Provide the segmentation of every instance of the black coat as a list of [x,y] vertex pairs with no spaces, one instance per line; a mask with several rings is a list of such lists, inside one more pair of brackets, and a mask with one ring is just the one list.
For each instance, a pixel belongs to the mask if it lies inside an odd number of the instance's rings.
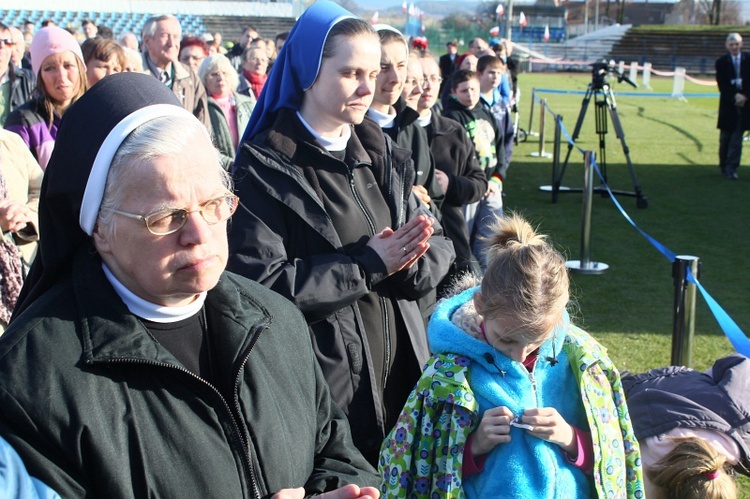
[[442,222],[445,233],[453,242],[456,253],[456,258],[450,275],[470,270],[475,262],[470,246],[467,226],[463,211],[464,205],[479,201],[487,190],[488,181],[477,160],[473,144],[463,127],[457,121],[433,113],[430,126],[427,130],[436,169],[445,172],[449,178],[449,183],[441,209],[443,215]]
[[726,434],[736,442],[741,450],[742,456],[740,471],[750,475],[750,359],[738,354],[716,360],[709,374],[678,366],[656,369],[641,374],[624,376],[622,380],[632,421],[637,439],[643,439],[661,434],[676,428],[692,428],[713,430]]
[[215,378],[211,384],[186,370],[174,356],[151,336],[138,318],[131,314],[104,276],[99,258],[83,247],[73,263],[72,276],[49,289],[14,320],[0,340],[0,432],[16,449],[31,473],[65,497],[170,497],[261,498],[284,488],[304,486],[309,494],[351,483],[377,485],[378,478],[353,446],[346,420],[332,401],[304,331],[307,327],[301,315],[287,300],[240,276],[224,273],[216,287],[208,292],[205,306]]
[[439,65],[441,76],[443,79],[440,86],[439,95],[450,93],[451,85],[451,78],[457,67],[456,62],[460,54],[456,54],[452,60],[449,53],[448,55],[447,53],[439,57]]
[[504,142],[494,115],[479,102],[470,110],[456,99],[450,96],[443,110],[442,116],[455,120],[464,127],[473,143],[477,159],[488,180],[495,174],[502,176],[504,172]]
[[[365,237],[358,248],[343,248],[338,234],[316,190],[304,176],[304,169],[331,163],[330,156],[298,130],[302,126],[292,112],[282,110],[271,129],[258,136],[250,143],[242,143],[235,163],[236,189],[242,203],[230,226],[230,269],[260,282],[288,298],[300,308],[309,324],[315,351],[334,398],[349,416],[355,443],[369,458],[376,456],[387,429],[380,393],[383,389],[382,379],[375,380],[366,331],[357,302],[376,286],[383,291],[383,298],[391,301],[410,344],[403,351],[408,363],[414,366],[407,379],[392,381],[403,384],[407,394],[413,387],[429,354],[423,321],[415,301],[435,288],[446,273],[455,256],[452,243],[442,235],[442,228],[436,223],[428,252],[411,268],[387,277],[381,258],[367,246]],[[418,215],[420,202],[411,193],[413,169],[408,151],[394,147],[372,120],[366,120],[354,128],[350,144],[356,140],[370,159],[361,166],[371,169],[380,181],[377,187],[390,208],[391,228],[396,228]]]
[[435,178],[435,169],[434,160],[431,154],[429,143],[426,133],[418,123],[419,113],[415,110],[407,106],[404,98],[400,98],[394,105],[397,115],[393,128],[383,130],[400,146],[411,151],[415,170],[415,177],[414,184],[424,186],[427,190],[432,200],[430,209],[439,217],[439,209],[443,201],[445,194],[440,187]]
[[9,63],[8,70],[8,77],[11,84],[11,90],[9,111],[11,112],[18,108],[27,102],[32,98],[36,84],[36,80],[35,76],[31,70],[16,67],[11,63]]
[[739,119],[743,130],[750,130],[750,102],[746,103],[744,107],[738,108],[735,104],[735,94],[741,93],[750,99],[750,55],[742,51],[740,66],[742,81],[742,88],[738,89],[732,82],[736,77],[736,72],[729,52],[716,60],[715,66],[716,72],[716,79],[720,94],[719,112],[717,128],[723,130],[731,131],[737,129]]

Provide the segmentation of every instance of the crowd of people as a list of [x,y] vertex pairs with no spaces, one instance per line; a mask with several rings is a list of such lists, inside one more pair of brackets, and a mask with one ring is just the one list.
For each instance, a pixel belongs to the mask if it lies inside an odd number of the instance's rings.
[[[622,377],[602,346],[569,317],[569,282],[563,256],[521,216],[503,212],[504,185],[512,181],[513,111],[519,88],[511,43],[473,39],[464,55],[453,40],[438,60],[422,39],[411,42],[392,25],[371,25],[331,1],[321,0],[308,7],[289,32],[266,38],[247,25],[232,48],[223,47],[220,34],[184,37],[177,17],[162,14],[146,20],[139,37],[129,32],[115,41],[105,28],[85,20],[78,34],[50,24],[23,38],[34,26],[15,30],[0,23],[0,133],[0,327],[0,437],[1,485],[22,497],[244,497],[362,499],[382,497],[586,497],[639,498],[665,492],[672,497],[734,497],[734,470],[748,473],[747,358],[720,359],[709,374],[678,368]],[[688,452],[697,464],[683,464]]]

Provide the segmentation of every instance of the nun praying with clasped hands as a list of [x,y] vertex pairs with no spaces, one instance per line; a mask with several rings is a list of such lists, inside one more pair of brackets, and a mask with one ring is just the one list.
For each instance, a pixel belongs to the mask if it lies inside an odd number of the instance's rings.
[[301,498],[309,494],[338,499],[377,498],[377,476],[353,445],[347,421],[333,401],[312,350],[303,317],[291,303],[256,283],[224,271],[228,253],[227,225],[238,204],[229,179],[203,125],[182,107],[170,90],[151,76],[122,72],[104,79],[67,110],[43,183],[40,204],[40,247],[6,333],[0,339],[0,435],[13,445],[31,473],[64,497],[131,497]]
[[305,336],[312,344],[334,398],[348,416],[356,446],[372,464],[377,462],[381,441],[392,426],[429,355],[423,319],[416,301],[432,292],[447,272],[455,256],[452,242],[442,235],[442,227],[411,192],[415,173],[410,151],[398,147],[383,134],[379,125],[365,116],[371,103],[380,66],[380,40],[370,25],[331,1],[319,1],[310,6],[296,23],[278,56],[251,117],[235,161],[236,191],[241,203],[230,229],[230,270],[260,282],[294,302],[303,313],[311,330]]

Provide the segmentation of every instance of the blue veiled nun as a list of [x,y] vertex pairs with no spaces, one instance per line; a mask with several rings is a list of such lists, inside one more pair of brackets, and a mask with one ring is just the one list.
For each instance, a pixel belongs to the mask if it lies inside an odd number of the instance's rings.
[[230,269],[258,281],[293,301],[306,317],[314,350],[336,401],[349,417],[355,444],[371,463],[376,463],[382,438],[394,423],[429,354],[423,321],[415,301],[433,290],[446,273],[455,256],[452,243],[442,235],[442,229],[411,194],[414,171],[409,151],[398,148],[365,113],[372,101],[376,78],[380,69],[380,42],[370,25],[330,1],[318,1],[299,18],[272,69],[239,148],[235,164],[236,190],[241,204],[230,229]]
[[256,103],[253,113],[243,136],[243,141],[249,141],[272,124],[272,118],[279,109],[284,108],[298,110],[301,104],[303,92],[312,86],[319,72],[324,43],[332,27],[342,20],[356,17],[337,4],[326,0],[315,4],[306,10],[292,29],[274,63],[263,90]]

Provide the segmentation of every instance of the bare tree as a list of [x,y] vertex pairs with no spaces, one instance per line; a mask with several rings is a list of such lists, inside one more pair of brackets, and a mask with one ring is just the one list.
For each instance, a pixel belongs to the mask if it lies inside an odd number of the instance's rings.
[[708,25],[737,25],[742,16],[742,8],[739,2],[732,0],[680,0],[675,6],[670,16],[670,22],[674,24]]
[[739,2],[732,0],[723,0],[721,6],[720,25],[736,25],[741,23],[739,21],[742,17],[742,8]]

